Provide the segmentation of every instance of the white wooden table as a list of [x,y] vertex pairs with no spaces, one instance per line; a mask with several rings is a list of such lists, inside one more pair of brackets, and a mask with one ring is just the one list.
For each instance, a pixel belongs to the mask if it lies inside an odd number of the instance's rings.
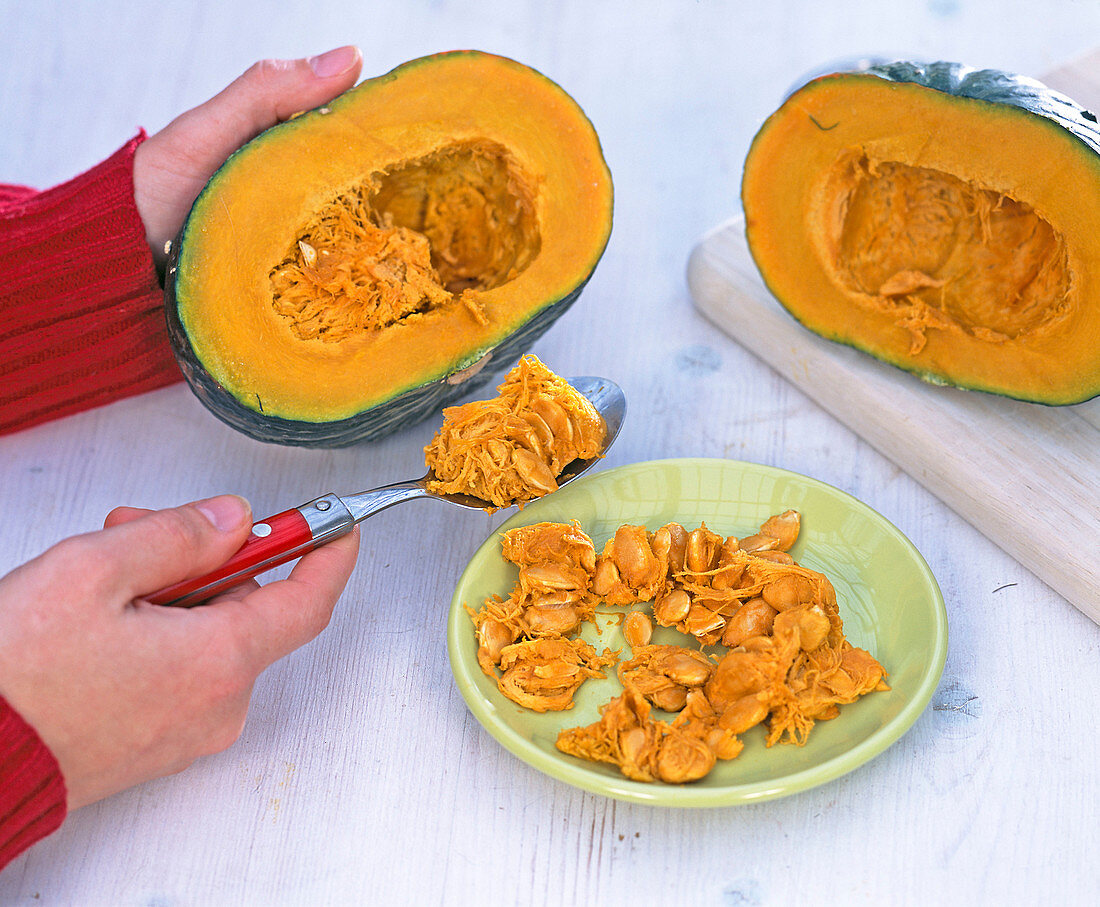
[[[46,904],[666,904],[678,900],[721,905],[871,903],[1096,903],[1100,898],[1098,740],[1100,736],[1099,629],[910,478],[692,310],[683,275],[689,251],[700,234],[737,213],[740,165],[753,131],[799,74],[834,59],[879,52],[949,59],[1036,73],[1088,49],[1100,31],[1100,4],[945,0],[846,3],[596,2],[182,2],[40,2],[0,5],[7,57],[0,83],[0,180],[43,186],[65,179],[109,154],[142,125],[151,131],[210,95],[259,57],[305,55],[351,41],[364,47],[368,76],[430,51],[472,46],[513,56],[553,76],[579,100],[599,129],[616,183],[616,224],[608,252],[581,300],[535,349],[560,373],[606,373],[625,387],[633,408],[608,466],[673,455],[726,457],[791,468],[853,493],[893,521],[922,551],[944,590],[952,633],[946,671],[927,711],[897,745],[847,777],[783,800],[715,810],[659,810],[591,796],[542,775],[504,751],[468,713],[452,682],[443,633],[450,594],[468,557],[501,519],[422,502],[395,507],[366,523],[359,566],[326,633],[261,676],[243,738],[223,755],[73,814],[61,830],[0,872],[0,902]],[[245,494],[259,513],[274,512],[327,491],[352,491],[416,475],[432,426],[413,427],[379,443],[330,453],[265,446],[235,434],[208,415],[182,385],[0,439],[0,571],[5,572],[65,535],[96,528],[114,505],[167,506],[226,490]]]

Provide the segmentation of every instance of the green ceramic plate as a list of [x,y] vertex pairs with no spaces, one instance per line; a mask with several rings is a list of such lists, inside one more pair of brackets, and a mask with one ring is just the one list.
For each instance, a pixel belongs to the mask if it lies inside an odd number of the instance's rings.
[[[818,481],[780,469],[729,460],[683,459],[641,463],[614,469],[579,480],[518,512],[479,548],[462,575],[454,594],[447,627],[450,659],[457,685],[471,712],[504,747],[540,771],[579,788],[618,799],[664,806],[701,807],[740,804],[785,796],[837,778],[882,752],[907,730],[926,707],[943,671],[947,647],[947,620],[941,592],[925,561],[909,540],[887,520],[851,496]],[[536,522],[577,520],[599,549],[621,523],[645,524],[652,530],[673,520],[690,529],[702,522],[720,534],[750,535],[769,515],[793,508],[802,514],[802,533],[791,553],[799,563],[827,574],[835,587],[847,637],[856,645],[867,649],[887,668],[891,691],[873,693],[841,709],[839,718],[816,724],[804,748],[782,743],[766,749],[761,726],[744,735],[745,749],[737,759],[719,763],[707,777],[687,785],[648,784],[627,780],[615,767],[583,761],[559,752],[554,745],[559,729],[597,721],[599,706],[622,690],[612,670],[606,680],[589,680],[580,688],[572,711],[540,714],[522,708],[503,697],[477,664],[475,634],[464,604],[477,610],[486,596],[510,593],[518,573],[500,554],[499,532]],[[628,651],[614,616],[599,616],[600,634],[589,624],[582,635],[601,650],[606,647]],[[653,642],[685,641],[677,631],[658,627]]]

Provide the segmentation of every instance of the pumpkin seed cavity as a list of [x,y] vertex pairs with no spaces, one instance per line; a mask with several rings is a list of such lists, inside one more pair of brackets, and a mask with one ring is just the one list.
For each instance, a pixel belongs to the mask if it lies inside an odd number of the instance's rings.
[[299,231],[283,259],[270,271],[274,310],[290,322],[290,329],[299,339],[338,342],[356,334],[384,329],[411,317],[448,306],[461,305],[479,322],[488,323],[479,295],[515,279],[539,255],[540,237],[535,209],[535,184],[502,145],[484,141],[452,144],[420,159],[398,163],[333,198]]
[[860,306],[891,314],[911,335],[911,354],[915,355],[926,345],[928,329],[960,331],[993,344],[1048,329],[1070,311],[1071,277],[1064,238],[1027,204],[941,171],[890,161],[876,161],[862,151],[843,154],[825,183],[826,252],[840,280]]

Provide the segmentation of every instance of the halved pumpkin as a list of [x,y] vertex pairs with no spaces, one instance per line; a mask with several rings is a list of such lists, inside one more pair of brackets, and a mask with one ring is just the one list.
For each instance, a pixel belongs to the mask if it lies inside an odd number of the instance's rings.
[[375,438],[439,412],[445,404],[484,383],[494,371],[510,366],[575,300],[601,257],[612,227],[612,184],[595,131],[577,104],[551,80],[513,60],[465,50],[418,59],[352,89],[325,107],[300,115],[263,133],[229,158],[197,199],[170,257],[166,294],[170,334],[180,364],[195,393],[221,420],[259,440],[314,446],[339,446]]
[[1093,114],[1031,79],[952,64],[897,63],[818,78],[792,94],[756,135],[745,163],[742,190],[747,239],[754,259],[773,294],[807,328],[934,381],[1049,404],[1072,404],[1100,394],[1100,130]]

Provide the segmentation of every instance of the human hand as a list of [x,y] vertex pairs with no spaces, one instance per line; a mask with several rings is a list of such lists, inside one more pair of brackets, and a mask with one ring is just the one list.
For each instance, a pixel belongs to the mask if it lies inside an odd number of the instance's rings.
[[70,811],[144,781],[182,770],[199,757],[226,749],[241,733],[254,681],[264,668],[316,636],[325,626],[355,564],[359,530],[304,555],[286,579],[259,587],[253,580],[194,609],[155,606],[140,598],[172,583],[210,571],[223,563],[247,538],[252,522],[248,502],[228,494],[162,512],[119,507],[108,516],[103,530],[64,540],[0,580],[0,693],[35,730],[58,761],[67,788]]
[[256,135],[295,113],[320,106],[354,85],[363,66],[360,49],[347,45],[313,58],[293,60],[266,60],[258,62],[214,98],[180,116],[138,146],[132,165],[136,206],[146,228],[146,236],[159,268],[166,262],[165,243],[176,236],[200,190],[231,153]]

